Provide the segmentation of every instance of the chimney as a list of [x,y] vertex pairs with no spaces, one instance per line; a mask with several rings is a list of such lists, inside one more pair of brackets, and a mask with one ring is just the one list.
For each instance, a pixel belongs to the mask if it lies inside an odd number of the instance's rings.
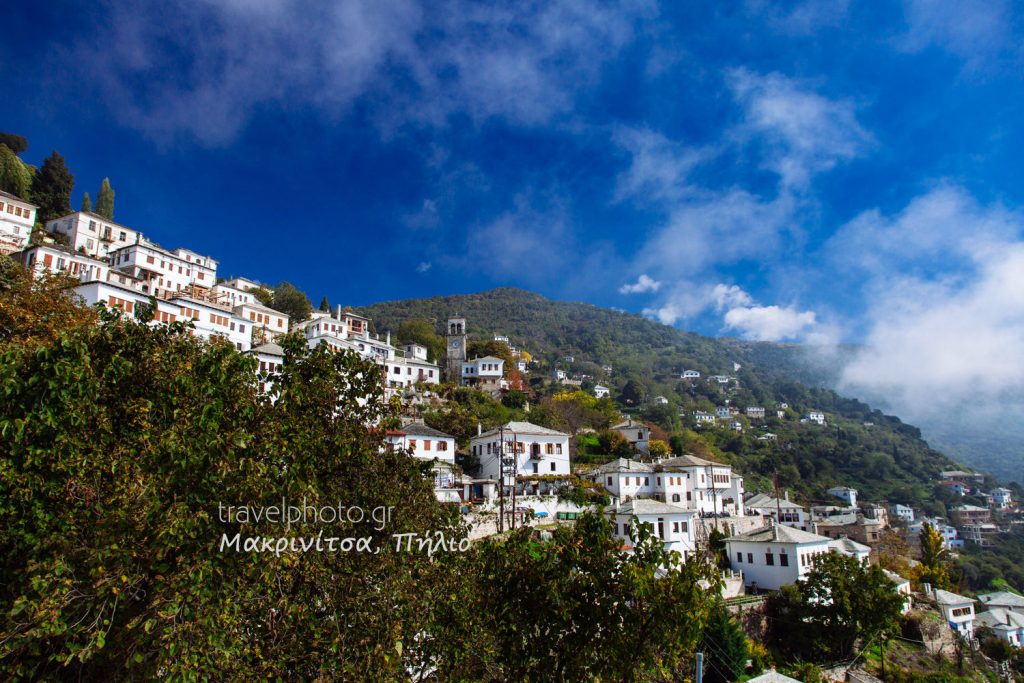
[[391,341],[391,336],[390,331],[389,329],[387,333],[386,340],[387,344],[390,345]]
[[342,306],[338,303],[336,310],[336,319],[341,320],[342,318]]
[[477,427],[478,427],[478,431],[477,435],[479,436],[482,435],[482,423],[478,422]]
[[784,500],[787,502],[789,502],[789,493],[788,489],[786,489],[784,495]]

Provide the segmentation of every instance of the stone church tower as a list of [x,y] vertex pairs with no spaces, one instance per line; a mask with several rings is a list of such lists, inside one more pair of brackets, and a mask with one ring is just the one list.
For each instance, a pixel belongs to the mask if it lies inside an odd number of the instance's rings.
[[462,362],[467,360],[466,351],[466,345],[467,339],[465,318],[460,316],[448,317],[446,331],[447,353],[446,380],[458,383],[461,382]]

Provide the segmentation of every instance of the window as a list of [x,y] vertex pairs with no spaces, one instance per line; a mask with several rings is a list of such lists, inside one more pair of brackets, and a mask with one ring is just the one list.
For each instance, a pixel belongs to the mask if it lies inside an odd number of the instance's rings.
[[765,553],[766,563],[769,566],[774,566],[774,554],[769,551]]
[[416,439],[410,439],[409,442],[409,447],[412,449],[416,449],[417,443]]
[[644,484],[645,486],[649,485],[649,477],[644,477]]
[[743,556],[742,552],[738,552],[737,551],[736,556],[737,563],[742,563],[743,561]]
[[672,502],[675,503],[681,502],[680,499],[680,495],[677,493],[673,494],[672,495]]
[[546,444],[546,454],[550,454],[549,455],[554,453],[554,445],[550,443]]
[[747,563],[752,564],[753,564],[753,554],[751,553],[747,553]]
[[679,533],[679,523],[677,522],[673,522],[673,525],[672,529],[674,533]]
[[533,464],[532,462],[532,468],[534,474],[538,473],[539,469],[539,463],[534,462]]
[[120,240],[120,241],[125,242],[126,240],[126,233],[123,231],[121,231],[119,236]]
[[551,462],[550,465],[550,470],[553,472],[557,471],[556,470],[556,464],[555,462]]
[[442,452],[448,450],[448,442],[443,440],[438,442],[437,446],[437,450]]
[[787,555],[783,553],[779,555],[780,562],[780,566],[786,567],[789,566],[788,555]]
[[431,449],[431,442],[429,439],[425,439],[424,442],[424,450],[426,451],[430,451]]

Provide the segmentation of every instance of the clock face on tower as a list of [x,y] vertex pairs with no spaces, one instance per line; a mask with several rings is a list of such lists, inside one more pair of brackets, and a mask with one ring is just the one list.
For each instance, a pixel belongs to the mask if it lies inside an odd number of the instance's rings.
[[451,340],[449,345],[453,348],[459,348],[460,344],[460,340]]

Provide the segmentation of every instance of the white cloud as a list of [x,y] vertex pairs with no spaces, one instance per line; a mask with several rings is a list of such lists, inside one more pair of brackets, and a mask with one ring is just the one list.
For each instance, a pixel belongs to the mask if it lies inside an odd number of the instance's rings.
[[431,262],[424,261],[419,263],[415,269],[417,273],[423,274],[429,271],[432,266]]
[[631,294],[651,292],[657,292],[661,286],[661,282],[654,280],[645,274],[641,274],[635,283],[631,284],[625,284],[618,290],[622,294]]
[[617,146],[630,154],[630,167],[617,177],[614,201],[622,201],[626,199],[635,199],[646,202],[678,199],[686,193],[688,176],[699,164],[714,157],[714,149],[689,147],[671,140],[660,133],[647,128],[636,128],[620,126],[613,131],[612,140]]
[[903,6],[908,29],[897,41],[898,46],[907,52],[918,52],[930,46],[937,46],[964,59],[968,68],[979,68],[1002,50],[1013,45],[1011,30],[1012,5],[1004,0],[962,0],[952,3],[941,0],[906,0]]
[[755,305],[735,307],[727,311],[724,316],[724,322],[727,329],[736,330],[745,338],[757,341],[775,341],[804,339],[817,325],[816,314],[812,311],[799,311],[792,307],[783,308],[776,305],[764,306]]
[[750,295],[737,285],[733,285],[717,284],[712,291],[712,295],[714,298],[716,307],[719,311],[731,308],[750,305],[753,301]]
[[861,156],[872,144],[873,138],[857,121],[855,104],[847,100],[834,100],[818,94],[805,85],[778,74],[759,75],[743,68],[730,72],[729,80],[734,96],[745,110],[745,123],[735,132],[741,140],[753,138],[765,145],[765,166],[778,174],[784,188],[800,188],[806,186],[815,174],[830,170],[838,163]]
[[453,112],[468,114],[475,123],[497,116],[529,126],[572,111],[577,97],[598,82],[604,65],[635,38],[636,22],[654,14],[653,6],[642,0],[627,0],[613,5],[587,0],[501,8],[460,0],[447,0],[425,11],[415,0],[356,0],[327,4],[303,0],[141,3],[114,0],[103,18],[81,31],[62,62],[82,65],[81,71],[67,75],[70,82],[88,83],[90,91],[104,99],[117,119],[161,139],[185,134],[209,145],[227,144],[262,110],[315,110],[331,120],[345,114],[360,99],[384,131],[407,125],[444,125]]
[[902,416],[913,420],[934,418],[952,410],[994,415],[1024,409],[1024,295],[1024,217],[999,206],[980,207],[963,189],[943,186],[912,202],[892,218],[873,211],[845,226],[832,248],[838,251],[855,247],[863,250],[854,266],[863,267],[868,277],[863,289],[867,303],[865,349],[843,370],[842,389],[888,403]]

